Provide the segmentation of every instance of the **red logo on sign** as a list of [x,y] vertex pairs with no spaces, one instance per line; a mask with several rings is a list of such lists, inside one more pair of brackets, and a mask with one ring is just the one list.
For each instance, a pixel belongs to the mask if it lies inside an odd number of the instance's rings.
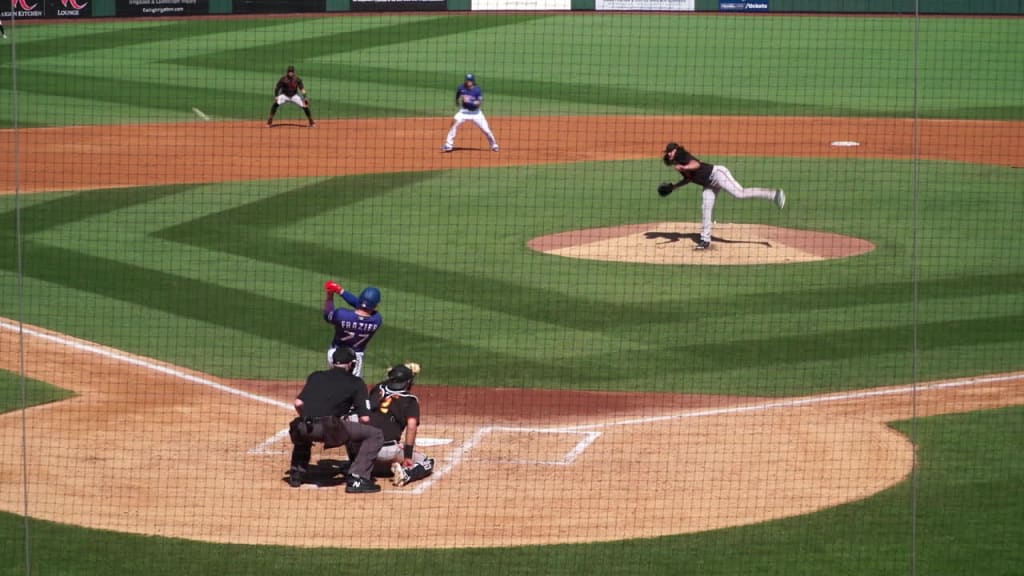
[[11,6],[12,10],[23,11],[33,11],[38,4],[34,4],[31,6],[27,5],[28,0],[11,0]]
[[76,0],[60,0],[62,5],[66,8],[70,7],[71,8],[77,10],[82,10],[87,6],[88,2],[80,3]]

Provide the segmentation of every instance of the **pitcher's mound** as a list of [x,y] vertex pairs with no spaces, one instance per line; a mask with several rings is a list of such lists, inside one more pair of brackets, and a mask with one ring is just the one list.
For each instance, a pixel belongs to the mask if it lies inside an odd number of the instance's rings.
[[549,254],[574,258],[609,261],[675,265],[693,264],[708,265],[752,265],[808,262],[847,257],[866,253],[874,249],[874,245],[863,239],[825,232],[798,230],[758,224],[715,224],[711,247],[706,250],[696,250],[700,227],[699,223],[681,222],[660,222],[642,224],[570,231],[537,237],[527,243],[531,249]]

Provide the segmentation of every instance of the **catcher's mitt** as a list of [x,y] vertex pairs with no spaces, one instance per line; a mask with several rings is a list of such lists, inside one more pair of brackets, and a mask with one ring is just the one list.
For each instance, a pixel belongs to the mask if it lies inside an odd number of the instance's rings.
[[671,182],[663,182],[657,186],[657,190],[660,197],[665,197],[672,193],[675,187]]

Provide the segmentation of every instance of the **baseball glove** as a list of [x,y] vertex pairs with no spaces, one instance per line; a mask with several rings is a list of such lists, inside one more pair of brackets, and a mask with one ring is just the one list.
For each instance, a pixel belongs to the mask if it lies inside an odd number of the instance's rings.
[[340,285],[333,281],[327,281],[324,285],[325,290],[329,293],[336,294],[340,294],[342,290]]
[[660,197],[665,197],[672,193],[675,188],[674,184],[670,182],[663,182],[657,186],[657,190]]

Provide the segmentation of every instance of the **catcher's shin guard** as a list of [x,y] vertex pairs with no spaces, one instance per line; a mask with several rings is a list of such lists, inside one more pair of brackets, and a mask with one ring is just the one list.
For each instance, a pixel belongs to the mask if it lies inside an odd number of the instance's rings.
[[423,462],[415,464],[415,465],[404,470],[408,475],[411,481],[421,480],[432,474],[434,463],[433,458],[426,458]]

